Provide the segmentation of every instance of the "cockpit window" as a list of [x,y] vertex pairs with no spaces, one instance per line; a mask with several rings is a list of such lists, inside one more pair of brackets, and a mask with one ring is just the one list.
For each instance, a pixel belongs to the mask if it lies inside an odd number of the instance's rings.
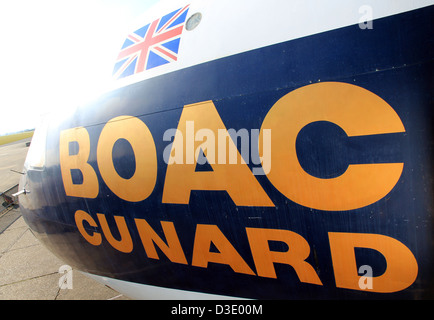
[[42,120],[40,125],[36,129],[34,133],[24,166],[27,169],[43,170],[45,166],[46,143],[48,123],[47,117]]

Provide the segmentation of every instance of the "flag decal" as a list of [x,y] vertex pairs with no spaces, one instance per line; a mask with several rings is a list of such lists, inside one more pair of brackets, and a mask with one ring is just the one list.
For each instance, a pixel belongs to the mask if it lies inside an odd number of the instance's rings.
[[119,53],[114,67],[113,74],[114,78],[118,79],[133,75],[159,66],[177,61],[179,47],[184,26],[189,7],[188,5],[172,12],[148,24],[128,35]]

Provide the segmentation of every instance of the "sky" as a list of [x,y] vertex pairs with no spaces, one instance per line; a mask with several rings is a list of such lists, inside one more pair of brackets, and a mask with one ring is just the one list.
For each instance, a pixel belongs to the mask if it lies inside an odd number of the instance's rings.
[[0,0],[0,135],[36,127],[41,120],[42,116],[53,111],[66,110],[86,101],[101,92],[110,79],[114,62],[127,33],[131,32],[128,27],[142,14],[159,0]]

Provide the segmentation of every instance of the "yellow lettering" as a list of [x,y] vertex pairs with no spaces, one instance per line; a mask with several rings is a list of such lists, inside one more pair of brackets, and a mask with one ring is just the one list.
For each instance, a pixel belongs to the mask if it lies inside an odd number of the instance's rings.
[[99,214],[98,212],[97,216],[101,226],[101,228],[107,240],[112,246],[114,248],[122,252],[126,253],[130,253],[133,248],[133,243],[128,229],[124,217],[120,216],[114,216],[115,221],[120,234],[121,240],[118,240],[114,238],[110,229],[107,222],[106,218],[104,214]]
[[[189,204],[191,190],[223,190],[227,192],[237,206],[275,206],[260,185],[244,161],[239,161],[235,164],[221,164],[209,161],[213,171],[205,172],[195,172],[197,161],[198,153],[193,151],[198,149],[193,130],[208,129],[201,132],[212,133],[214,137],[218,137],[218,129],[227,131],[212,101],[208,101],[191,105],[186,105],[183,110],[180,119],[177,132],[174,139],[173,146],[177,146],[182,145],[176,140],[186,136],[186,152],[183,154],[186,160],[182,163],[174,162],[167,166],[166,176],[162,200],[163,203]],[[207,147],[203,151],[205,156],[212,154],[212,158],[216,153],[210,153],[210,146],[215,147],[216,143],[207,143]],[[240,160],[242,158],[237,150],[237,156]],[[233,144],[233,140],[229,139],[229,144]],[[236,149],[235,145],[230,147]]]
[[102,240],[101,234],[96,232],[95,231],[92,235],[87,232],[83,224],[83,221],[86,221],[89,225],[93,227],[97,227],[97,225],[94,219],[87,213],[81,210],[77,210],[75,214],[75,221],[78,229],[82,236],[91,244],[95,246],[97,246],[101,244]]
[[[294,269],[301,282],[323,285],[313,267],[304,260],[310,255],[310,247],[306,240],[298,234],[288,230],[253,228],[246,228],[247,233],[258,276],[273,278],[277,278],[274,267],[274,263],[279,263],[291,265]],[[290,249],[286,252],[282,252],[270,251],[268,241],[279,241],[287,244]]]
[[350,136],[370,135],[400,132],[406,131],[397,113],[381,98],[369,91],[357,86],[338,82],[325,82],[306,86],[291,92],[283,97],[273,106],[264,119],[261,129],[261,136],[264,129],[272,129],[271,170],[267,176],[274,186],[288,198],[301,205],[321,210],[338,211],[357,209],[373,203],[381,199],[389,193],[399,180],[403,169],[403,163],[369,164],[350,165],[345,173],[336,178],[322,179],[310,175],[304,171],[298,160],[296,150],[296,143],[297,135],[303,127],[310,123],[318,121],[328,121],[337,124]]
[[[229,265],[235,272],[253,275],[255,274],[216,225],[206,225],[198,224],[197,226],[193,250],[192,265],[200,267],[207,268],[209,262]],[[211,241],[215,245],[219,252],[210,252]]]
[[167,244],[163,241],[151,227],[145,219],[134,219],[143,245],[145,250],[148,257],[154,259],[159,259],[157,252],[155,248],[154,243],[158,246],[169,259],[171,262],[183,264],[187,264],[187,261],[180,243],[173,223],[171,222],[161,221],[162,228],[167,241]]
[[[99,170],[104,181],[111,190],[120,198],[132,202],[138,202],[147,198],[153,192],[157,177],[157,161],[156,150],[153,138],[147,126],[138,118],[126,116],[121,116],[112,119],[106,124],[101,133],[97,148],[97,158]],[[131,144],[135,156],[136,166],[134,175],[129,179],[125,179],[118,174],[114,166],[113,161],[112,152],[115,142],[122,138],[126,140]]]
[[[90,140],[89,135],[86,129],[81,127],[64,130],[60,133],[59,145],[60,166],[63,184],[65,189],[66,195],[75,197],[96,198],[99,192],[99,188],[98,179],[94,170],[88,162],[90,151]],[[81,171],[83,179],[82,184],[75,184],[73,183],[71,170],[76,169]],[[75,142],[78,146],[78,153],[71,155],[70,152],[70,143]]]
[[335,277],[336,287],[358,290],[362,290],[359,286],[359,279],[354,248],[366,248],[373,249],[381,253],[387,261],[387,270],[380,276],[372,278],[372,288],[366,288],[362,289],[374,292],[387,293],[399,291],[408,287],[415,281],[418,271],[418,267],[417,262],[411,251],[403,244],[394,238],[378,234],[339,233],[329,232],[329,239]]

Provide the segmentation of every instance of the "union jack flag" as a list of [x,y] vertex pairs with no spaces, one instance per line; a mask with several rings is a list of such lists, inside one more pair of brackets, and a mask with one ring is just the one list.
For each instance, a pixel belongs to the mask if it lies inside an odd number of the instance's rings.
[[189,7],[188,5],[164,16],[150,23],[128,35],[121,49],[114,67],[113,74],[114,78],[121,78],[136,74],[155,67],[172,62],[177,60],[179,45]]

